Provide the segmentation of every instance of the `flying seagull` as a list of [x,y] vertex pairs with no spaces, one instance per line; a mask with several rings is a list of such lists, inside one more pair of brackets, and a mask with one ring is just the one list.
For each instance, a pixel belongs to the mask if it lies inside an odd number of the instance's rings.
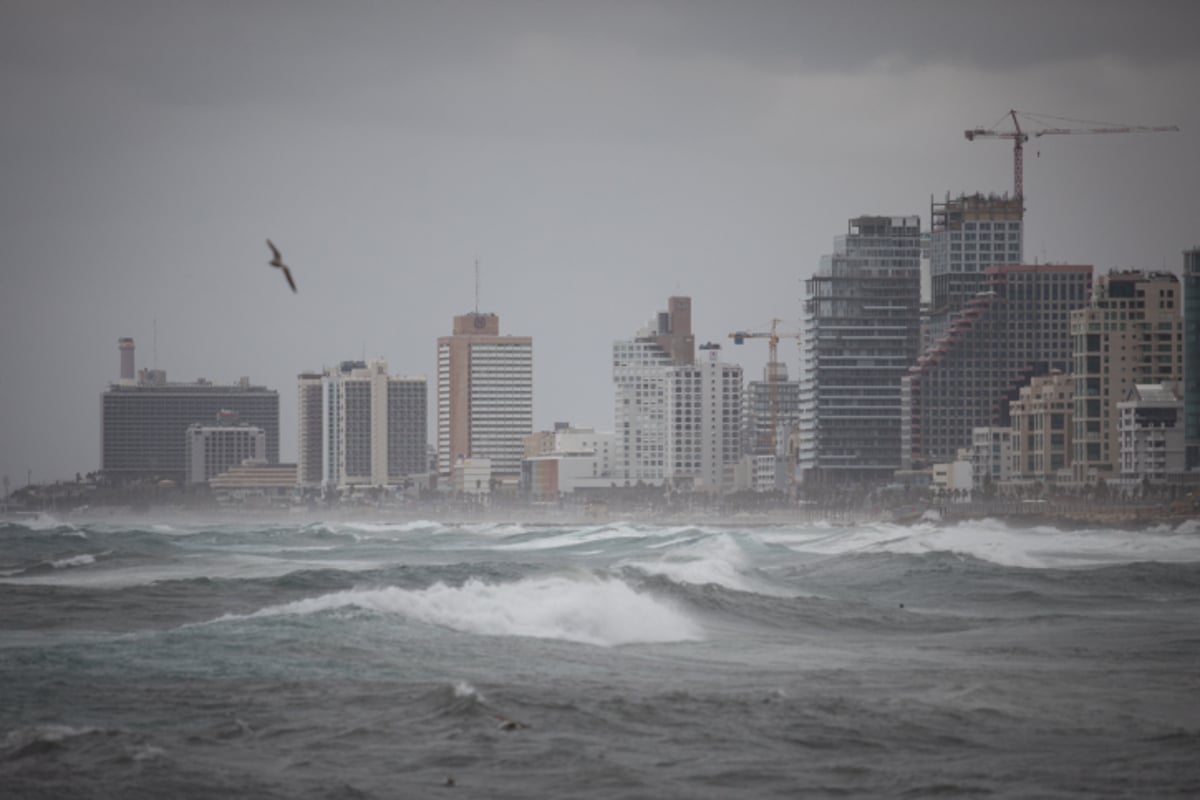
[[283,263],[280,252],[270,239],[267,239],[267,243],[273,254],[273,258],[269,263],[271,266],[282,269],[284,275],[289,285],[294,293],[297,291],[296,286],[290,271],[287,265]]

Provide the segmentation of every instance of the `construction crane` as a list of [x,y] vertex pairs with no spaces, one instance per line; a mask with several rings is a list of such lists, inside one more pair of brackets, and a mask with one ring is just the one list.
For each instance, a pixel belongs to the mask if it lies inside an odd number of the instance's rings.
[[778,383],[780,379],[780,364],[777,357],[777,349],[780,338],[801,338],[799,333],[779,332],[778,327],[782,320],[772,318],[769,331],[736,331],[727,335],[734,340],[734,345],[741,345],[748,338],[768,338],[769,358],[766,373],[768,388],[770,427],[769,445],[772,456],[777,454],[778,402]]
[[[976,128],[964,131],[965,138],[969,141],[981,138],[1012,139],[1014,151],[1013,158],[1014,192],[1016,197],[1023,197],[1023,144],[1029,140],[1030,135],[1037,137],[1049,135],[1178,132],[1180,128],[1176,125],[1158,126],[1137,126],[1087,122],[1011,110],[1005,116],[1010,117],[1014,128],[1012,131],[992,129]],[[1079,128],[1056,127],[1056,123],[1047,123],[1042,118],[1077,124],[1099,126]],[[1040,129],[1030,130],[1022,128],[1018,113],[1035,124],[1047,126]],[[1001,117],[997,124],[1005,118]]]

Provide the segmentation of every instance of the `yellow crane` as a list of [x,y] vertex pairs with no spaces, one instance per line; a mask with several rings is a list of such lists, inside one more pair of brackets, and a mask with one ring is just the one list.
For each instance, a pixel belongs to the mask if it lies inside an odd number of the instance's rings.
[[734,340],[734,345],[740,345],[750,338],[768,338],[769,358],[766,373],[768,388],[770,423],[769,445],[772,456],[777,454],[778,399],[778,386],[781,370],[777,355],[777,349],[780,338],[800,338],[799,332],[781,332],[777,329],[782,320],[772,318],[769,331],[735,331],[727,335]]
[[[1014,193],[1016,197],[1023,197],[1023,144],[1029,140],[1030,135],[1037,137],[1049,135],[1173,132],[1181,130],[1176,125],[1156,126],[1143,126],[1096,123],[1010,110],[991,129],[977,128],[964,131],[965,138],[970,141],[980,138],[1011,139],[1013,143],[1013,159]],[[995,130],[997,126],[1005,117],[1011,118],[1014,130]],[[1042,118],[1062,122],[1075,123],[1095,127],[1059,127],[1056,122],[1046,122]],[[1018,114],[1036,125],[1045,126],[1037,129],[1022,128]]]

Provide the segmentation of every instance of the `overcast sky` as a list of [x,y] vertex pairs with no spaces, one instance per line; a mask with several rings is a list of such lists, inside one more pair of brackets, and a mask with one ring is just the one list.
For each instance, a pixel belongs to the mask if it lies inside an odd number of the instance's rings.
[[[100,395],[118,375],[118,337],[135,337],[138,367],[163,367],[171,380],[231,382],[244,375],[281,392],[281,458],[296,459],[296,374],[349,358],[384,357],[394,374],[428,375],[434,413],[436,338],[474,306],[474,262],[481,265],[480,310],[499,314],[502,332],[534,337],[536,429],[560,420],[612,430],[611,345],[645,324],[672,294],[691,295],[697,342],[717,341],[757,379],[767,352],[761,339],[735,348],[726,335],[737,328],[799,328],[804,282],[854,215],[917,214],[927,228],[931,196],[1012,189],[1012,151],[1008,141],[965,141],[964,129],[997,124],[1010,108],[1090,121],[1181,126],[1181,133],[1047,137],[1029,142],[1026,157],[1026,259],[1180,271],[1182,250],[1200,243],[1200,4],[1192,2],[963,2],[604,2],[463,2],[131,1],[0,0],[0,469],[16,487],[100,468]],[[294,296],[268,261],[267,236],[282,248],[300,289]],[[798,351],[790,339],[780,349],[794,376]]]

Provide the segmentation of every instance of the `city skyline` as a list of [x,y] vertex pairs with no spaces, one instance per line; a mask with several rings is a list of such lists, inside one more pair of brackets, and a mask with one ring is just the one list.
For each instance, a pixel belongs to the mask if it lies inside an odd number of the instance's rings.
[[[8,179],[0,201],[0,470],[15,487],[100,467],[99,395],[118,374],[113,339],[137,339],[139,367],[166,368],[173,380],[231,382],[244,375],[281,393],[281,460],[296,461],[296,374],[350,357],[385,358],[397,374],[436,375],[435,332],[472,306],[474,261],[481,264],[480,309],[503,315],[509,328],[534,339],[534,430],[563,420],[607,430],[611,419],[610,349],[668,295],[694,299],[696,342],[726,342],[730,331],[762,329],[773,318],[799,329],[804,279],[815,273],[831,233],[859,214],[918,215],[928,230],[931,197],[1012,190],[1010,143],[964,140],[964,129],[996,124],[1011,107],[1088,120],[1181,126],[1180,133],[1031,140],[1025,151],[1025,260],[1181,272],[1183,251],[1200,243],[1193,187],[1200,182],[1200,110],[1191,98],[1199,63],[1190,41],[1200,10],[1185,2],[1018,4],[969,10],[937,3],[871,4],[847,11],[832,3],[563,5],[462,3],[332,12],[309,4],[212,10],[119,3],[10,6],[0,13],[6,124],[0,135],[0,159]],[[294,296],[267,263],[266,236],[281,248],[304,289]],[[751,375],[760,374],[767,347],[761,342],[725,351]],[[797,350],[789,342],[779,349],[791,375],[799,375]]]

